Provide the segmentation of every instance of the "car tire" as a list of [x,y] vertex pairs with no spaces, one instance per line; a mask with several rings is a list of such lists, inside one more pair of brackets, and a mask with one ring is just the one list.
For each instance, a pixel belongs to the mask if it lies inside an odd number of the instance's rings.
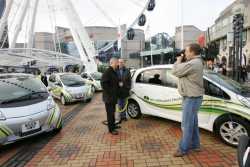
[[64,95],[61,95],[60,100],[63,105],[67,105],[67,103],[65,99]]
[[53,132],[56,134],[61,132],[59,131],[61,131],[63,126],[62,122],[61,122],[59,127],[54,129]]
[[142,115],[139,104],[135,101],[134,100],[130,100],[128,101],[127,112],[130,117],[130,118],[135,119],[139,119]]
[[249,122],[248,122],[242,118],[239,117],[234,115],[226,115],[218,118],[215,123],[215,132],[220,138],[224,143],[234,147],[238,147],[239,137],[242,135],[250,136],[250,131]]
[[54,130],[57,134],[58,133],[62,130],[62,122],[61,122],[59,127]]

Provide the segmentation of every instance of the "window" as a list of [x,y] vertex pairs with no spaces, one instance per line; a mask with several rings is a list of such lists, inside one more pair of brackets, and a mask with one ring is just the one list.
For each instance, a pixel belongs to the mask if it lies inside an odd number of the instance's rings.
[[141,83],[157,85],[165,86],[166,87],[177,88],[178,78],[173,75],[172,74],[172,70],[170,69],[154,69],[152,70],[148,70],[141,73],[137,76],[136,81],[137,83]]
[[171,69],[167,69],[166,72],[166,77],[164,85],[168,87],[177,88],[178,78],[176,77],[172,74],[172,70]]
[[[46,88],[41,81],[36,79],[36,78],[24,76],[4,76],[0,78],[0,101],[10,100],[13,99],[19,98],[27,95],[31,93],[38,92],[47,92],[47,90]],[[48,94],[45,95],[48,96]]]
[[211,96],[223,99],[229,100],[230,98],[231,97],[222,90],[222,89],[215,85],[205,79],[204,78],[204,82],[205,94]]
[[152,84],[155,85],[164,85],[164,81],[163,83],[165,72],[164,74],[165,70],[163,69],[154,69],[152,70],[148,70],[141,73],[137,76],[136,81],[138,83]]

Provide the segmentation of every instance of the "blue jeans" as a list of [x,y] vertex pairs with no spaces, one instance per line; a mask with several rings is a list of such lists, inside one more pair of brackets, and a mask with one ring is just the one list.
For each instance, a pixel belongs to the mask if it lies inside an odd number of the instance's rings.
[[[125,106],[126,100],[127,99],[118,99],[118,105],[121,111]],[[120,119],[125,119],[126,117],[126,110],[122,112],[120,112]]]
[[184,97],[182,107],[183,107],[182,124],[181,123],[182,131],[182,138],[179,145],[179,150],[184,154],[188,153],[189,150],[192,149],[200,148],[200,139],[199,135],[198,118],[198,112],[202,103],[203,97]]

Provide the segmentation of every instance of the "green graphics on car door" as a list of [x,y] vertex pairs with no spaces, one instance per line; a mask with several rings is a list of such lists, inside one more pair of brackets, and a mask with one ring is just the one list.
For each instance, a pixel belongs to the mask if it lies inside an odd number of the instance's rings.
[[[228,112],[236,114],[244,117],[250,120],[250,115],[243,111],[248,111],[248,113],[250,113],[250,109],[242,104],[238,104],[234,103],[229,100],[221,100],[221,99],[209,96],[204,96],[203,102],[201,108],[200,107],[200,112],[204,112],[204,113],[220,115],[224,114]],[[156,100],[158,99],[145,98],[138,96],[140,95],[135,95],[139,98],[145,102],[153,106],[165,109],[167,109],[175,111],[180,112],[182,108],[181,104],[182,102],[182,98],[176,98],[170,99],[166,101]]]

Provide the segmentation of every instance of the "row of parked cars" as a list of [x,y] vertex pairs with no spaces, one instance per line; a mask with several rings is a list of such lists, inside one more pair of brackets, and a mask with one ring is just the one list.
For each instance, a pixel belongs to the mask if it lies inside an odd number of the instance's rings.
[[84,73],[80,75],[72,73],[53,73],[48,78],[48,88],[35,76],[30,74],[14,73],[8,73],[0,74],[0,145],[4,145],[7,144],[36,135],[46,132],[59,132],[62,127],[62,114],[57,104],[55,103],[54,98],[60,99],[62,104],[66,105],[66,104],[78,101],[91,101],[95,91],[100,91],[101,89],[100,82],[101,74],[97,72],[95,73]]
[[56,73],[49,76],[48,83],[48,88],[52,95],[56,98],[60,100],[63,105],[74,102],[79,101],[91,101],[92,98],[94,94],[94,92],[102,90],[100,82],[102,75],[101,73],[96,72],[94,73],[83,73],[80,75],[72,73]]

